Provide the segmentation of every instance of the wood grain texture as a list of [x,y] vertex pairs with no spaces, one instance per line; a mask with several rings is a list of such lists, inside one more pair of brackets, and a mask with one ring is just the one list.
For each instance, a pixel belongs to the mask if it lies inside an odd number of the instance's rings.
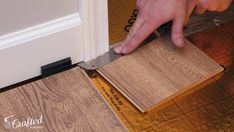
[[192,131],[197,132],[198,130],[189,120],[189,119],[184,118],[186,117],[183,113],[172,100],[166,103],[158,108],[146,113],[141,112],[134,106],[118,91],[110,84],[103,78],[99,75],[97,77],[93,78],[92,79],[94,83],[101,92],[102,94],[107,100],[118,115],[122,120],[128,129],[132,132],[147,131],[147,132],[156,131]]
[[[186,92],[161,106],[147,113],[142,113],[108,82],[105,79],[98,75],[92,79],[96,86],[128,128],[131,132],[146,131],[188,131],[192,132],[205,131],[234,131],[234,120],[233,111],[234,109],[230,98],[234,99],[234,53],[234,21],[218,26],[202,32],[194,34],[188,37],[189,40],[201,50],[214,60],[221,65],[225,66],[225,72],[208,80],[197,86],[192,90]],[[113,2],[110,7],[117,6],[119,1],[112,0],[108,2]],[[112,35],[117,37],[122,32],[114,32]],[[116,40],[121,41],[121,39],[110,38],[111,41]],[[118,19],[113,21],[122,21],[124,19],[120,18]],[[219,109],[214,111],[210,108]],[[207,109],[207,112],[201,109]],[[210,106],[215,105],[215,108]],[[127,1],[131,3],[131,0]],[[112,21],[112,17],[109,21]],[[129,10],[135,9],[133,8]]]
[[180,95],[167,102],[163,105],[146,113],[142,113],[133,105],[125,97],[103,78],[99,76],[92,78],[93,82],[109,103],[130,131],[187,131],[196,132],[200,131],[204,132],[211,131],[234,131],[234,118],[233,113],[234,109],[233,105],[234,93],[234,47],[234,21],[218,26],[202,32],[189,36],[189,40],[201,50],[221,65],[225,66],[226,71],[196,86],[191,90]]
[[223,131],[232,132],[234,129],[234,119],[233,121],[234,115],[233,116],[234,110],[234,103],[233,98],[229,97],[223,99],[218,101],[199,108],[195,110],[188,113],[186,113],[188,117],[199,130],[204,131]]
[[178,49],[172,46],[171,42],[166,39],[162,39],[162,38],[150,43],[139,49],[131,55],[127,55],[117,60],[110,64],[106,65],[98,70],[98,72],[114,85],[120,92],[134,104],[137,108],[143,112],[149,111],[149,110],[160,105],[169,99],[178,95],[192,88],[196,85],[206,80],[223,71],[223,68],[216,63],[203,53],[187,40],[184,48]]
[[[85,72],[79,68],[75,68],[73,69],[38,81],[17,88],[0,94],[0,117],[1,121],[0,126],[0,131],[30,131],[40,131],[67,132],[90,131],[126,131],[125,127],[122,124],[115,114],[108,105],[91,83]],[[6,129],[3,124],[4,124],[3,119],[9,116],[14,115],[13,119],[25,120],[28,117],[38,118],[41,115],[43,115],[42,126],[41,128],[28,128],[24,127],[15,129],[11,128]]]

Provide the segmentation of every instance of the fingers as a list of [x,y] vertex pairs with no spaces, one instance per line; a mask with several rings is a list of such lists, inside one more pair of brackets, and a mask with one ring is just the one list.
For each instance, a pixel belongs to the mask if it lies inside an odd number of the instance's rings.
[[183,47],[184,45],[184,36],[183,32],[184,22],[184,17],[182,16],[178,16],[178,17],[174,19],[173,23],[172,32],[172,39],[174,43],[177,47]]
[[143,18],[139,13],[137,19],[135,22],[128,35],[121,45],[119,45],[114,49],[115,53],[120,54],[122,53],[123,46],[124,48],[126,44],[131,38],[132,40],[132,38],[136,32],[141,28],[144,23],[144,19]]
[[[157,28],[162,24],[168,21],[173,20],[172,36],[173,42],[174,42],[176,46],[181,47],[184,45],[184,40],[183,29],[186,19],[185,19],[188,14],[189,17],[195,5],[193,2],[190,6],[189,4],[187,10],[187,0],[171,0],[168,2],[166,2],[162,0],[138,0],[137,2],[137,6],[140,10],[135,23],[131,29],[130,32],[126,38],[121,45],[120,45],[115,48],[115,52],[119,54],[122,53],[122,54],[126,54],[130,53],[138,47],[144,40],[146,38]],[[186,12],[188,9],[190,13],[186,14]],[[194,0],[188,0],[191,2]],[[166,5],[164,6],[161,5]]]
[[199,0],[201,1],[197,3],[195,12],[198,14],[203,14],[206,10],[208,7],[208,0]]
[[196,13],[201,14],[203,14],[206,10],[211,11],[217,11],[221,12],[228,8],[229,5],[231,4],[232,0],[199,0],[199,1],[196,8]]
[[152,22],[148,21],[144,21],[144,23],[137,31],[133,36],[128,36],[127,39],[122,47],[122,53],[124,54],[128,54],[135,50],[145,39],[146,38],[158,27],[159,27],[160,24],[156,24],[156,25]]
[[221,3],[218,10],[219,11],[221,12],[227,9],[231,3],[233,1],[231,0],[223,0],[223,2],[221,2]]
[[200,6],[197,6],[195,12],[198,14],[202,14],[206,12],[206,9]]
[[226,0],[222,0],[220,3],[220,0],[212,0],[212,2],[210,1],[206,2],[208,3],[207,10],[212,11],[219,11],[219,10],[222,5],[222,3]]
[[[132,30],[132,33],[129,34],[121,46],[116,47],[116,52],[117,50],[121,50],[120,54],[121,53],[124,54],[128,54],[135,50],[145,39],[146,38],[158,27],[162,24],[161,23],[153,21],[152,19],[147,21],[148,20],[144,19],[143,24],[142,21],[143,20],[139,20],[139,23],[141,23],[141,24],[136,24],[131,30]],[[143,19],[142,18],[138,18],[141,19]]]

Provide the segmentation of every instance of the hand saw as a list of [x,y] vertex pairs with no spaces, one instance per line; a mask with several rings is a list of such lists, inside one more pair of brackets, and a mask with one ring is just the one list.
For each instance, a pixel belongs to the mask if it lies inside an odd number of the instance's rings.
[[[184,30],[184,35],[187,36],[206,30],[213,27],[218,26],[227,22],[234,20],[234,5],[231,5],[229,9],[224,12],[208,12],[202,15],[191,17],[187,25]],[[90,61],[86,62],[82,62],[78,64],[81,68],[83,68],[87,70],[95,70],[101,67],[114,61],[124,55],[119,54],[115,54],[114,51],[116,44],[112,46],[108,52]],[[162,25],[157,29],[147,38],[145,40],[142,45],[146,44],[161,36],[168,36],[168,32],[170,31],[172,24],[171,20],[170,22],[166,23]],[[169,39],[170,39],[170,37],[166,37]]]

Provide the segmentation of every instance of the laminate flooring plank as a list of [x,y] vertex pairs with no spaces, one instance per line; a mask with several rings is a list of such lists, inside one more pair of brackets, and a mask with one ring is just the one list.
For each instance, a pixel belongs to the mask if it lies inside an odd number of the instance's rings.
[[[2,122],[0,124],[0,131],[30,131],[41,131],[45,132],[47,131],[60,132],[101,131],[127,131],[119,119],[111,109],[110,107],[96,89],[91,83],[85,72],[79,68],[75,68],[68,71],[43,79],[14,89],[0,94],[0,117]],[[40,124],[40,128],[35,128],[25,127],[14,129],[16,128],[12,128],[12,124],[8,124],[8,129],[4,125],[3,118],[13,115],[9,120],[19,119],[21,121],[25,120],[28,117],[37,118],[43,116],[42,120],[42,124]]]
[[158,106],[172,98],[184,92],[189,90],[195,86],[219,73],[223,71],[223,68],[215,62],[193,45],[193,44],[186,40],[185,48],[174,48],[171,43],[166,39],[160,38],[140,48],[135,52],[129,55],[124,56],[117,60],[112,63],[105,65],[97,71],[104,77],[128,99],[141,111],[144,112],[151,110],[153,108]]
[[233,132],[234,130],[234,102],[233,98],[229,97],[228,97],[214,103],[212,103],[204,107],[201,107],[188,113],[186,113],[187,116],[200,131],[214,131]]

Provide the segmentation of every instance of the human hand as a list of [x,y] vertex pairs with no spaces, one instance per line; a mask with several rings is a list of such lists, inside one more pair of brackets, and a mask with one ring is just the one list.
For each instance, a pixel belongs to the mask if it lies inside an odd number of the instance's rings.
[[195,6],[196,5],[195,0],[137,0],[137,8],[139,12],[138,15],[137,19],[135,22],[128,35],[121,45],[115,47],[115,52],[119,54],[126,54],[130,53],[136,49],[142,42],[145,39],[156,29],[161,25],[167,22],[172,20],[173,21],[172,32],[172,39],[176,46],[181,47],[184,45],[184,41],[183,28],[193,10]]
[[231,4],[232,0],[197,0],[196,11],[196,13],[201,14],[205,12],[206,10],[211,11],[219,11],[219,12],[223,11],[228,8],[229,5]]

